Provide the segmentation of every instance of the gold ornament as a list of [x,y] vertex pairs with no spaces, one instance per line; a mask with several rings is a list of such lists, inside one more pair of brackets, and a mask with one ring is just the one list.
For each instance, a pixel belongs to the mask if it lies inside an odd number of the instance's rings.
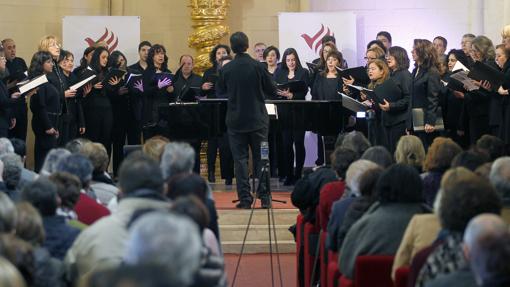
[[223,24],[227,14],[227,9],[229,5],[228,0],[190,0],[191,14],[191,18],[193,22],[192,26],[195,30],[188,38],[188,46],[197,50],[197,54],[195,58],[194,69],[196,73],[201,74],[212,65],[209,60],[209,54],[216,45],[219,44],[221,39],[229,33],[229,27]]

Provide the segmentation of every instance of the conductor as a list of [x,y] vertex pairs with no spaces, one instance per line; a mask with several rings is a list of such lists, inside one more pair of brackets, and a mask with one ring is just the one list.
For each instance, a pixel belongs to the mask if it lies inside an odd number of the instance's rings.
[[[219,71],[218,90],[228,96],[228,102],[226,118],[226,124],[234,162],[237,191],[239,202],[235,207],[249,210],[253,201],[250,191],[248,172],[248,151],[251,147],[254,169],[254,176],[258,178],[262,166],[260,150],[261,142],[267,140],[269,119],[265,105],[265,95],[276,95],[276,89],[264,65],[253,59],[245,52],[249,47],[248,37],[242,32],[236,32],[230,36],[230,43],[232,50],[236,55],[234,60],[227,64]],[[261,195],[262,207],[267,207],[269,203],[268,195]]]

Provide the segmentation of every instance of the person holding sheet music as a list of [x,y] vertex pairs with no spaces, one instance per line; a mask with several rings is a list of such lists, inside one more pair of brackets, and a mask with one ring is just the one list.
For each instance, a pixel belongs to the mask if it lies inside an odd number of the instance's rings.
[[[59,93],[61,108],[60,107],[61,114],[61,118],[59,121],[59,127],[57,127],[60,132],[68,130],[69,121],[66,120],[71,116],[67,106],[67,99],[76,97],[76,91],[68,88],[66,80],[62,70],[58,63],[61,50],[61,45],[58,39],[52,35],[47,35],[41,39],[38,47],[39,51],[47,51],[52,55],[53,63],[53,69],[52,73],[48,74],[48,81],[53,84]],[[59,135],[58,142],[59,146],[63,146],[69,139],[66,132],[65,136]]]
[[111,153],[113,118],[112,107],[109,95],[114,88],[121,82],[120,78],[114,77],[108,80],[107,75],[108,71],[107,66],[109,54],[108,50],[103,47],[99,47],[94,50],[89,67],[95,72],[97,78],[91,92],[83,98],[83,107],[85,118],[86,131],[85,136],[91,140],[103,144],[109,156]]
[[[7,59],[6,68],[10,74],[5,80],[6,87],[11,94],[15,92],[16,84],[27,78],[26,74],[28,69],[25,61],[21,58],[16,56],[16,45],[13,39],[4,39],[1,43],[3,44],[6,61]],[[16,124],[13,128],[9,130],[9,137],[19,138],[26,142],[27,126],[27,114],[26,97],[19,97],[17,98],[11,98],[11,112],[16,120]]]
[[[313,87],[317,78],[318,78],[320,73],[326,70],[327,70],[327,57],[331,51],[337,51],[336,45],[332,42],[327,42],[322,45],[322,46],[319,53],[319,58],[316,59],[311,63],[317,66],[311,66],[309,71],[310,73],[310,84],[312,90],[314,88]],[[341,68],[340,64],[338,67]]]
[[[467,135],[458,132],[463,125],[460,121],[461,114],[464,106],[464,96],[465,88],[459,87],[460,90],[452,89],[447,86],[446,89],[443,107],[444,123],[446,136],[451,138],[456,142],[463,147],[467,147],[469,145]],[[452,73],[457,62],[458,61],[465,66],[469,66],[469,61],[462,49],[451,49],[447,55],[447,65],[448,71],[443,79],[447,84],[451,81],[457,81],[451,78]]]
[[[57,141],[59,136],[58,125],[59,118],[61,114],[61,98],[58,89],[48,81],[36,88],[36,92],[30,98],[30,108],[33,114],[32,121],[32,128],[35,137],[34,154],[34,160],[35,162],[34,171],[38,173],[41,168],[47,153],[53,148],[57,147]],[[29,78],[33,79],[44,74],[47,76],[53,72],[53,67],[54,63],[52,54],[45,51],[40,51],[35,53],[32,58],[28,72]]]
[[412,82],[412,77],[409,71],[408,71],[410,63],[407,52],[404,48],[397,46],[393,46],[389,48],[387,59],[387,63],[390,71],[390,80],[394,81],[400,92],[399,94],[385,95],[384,104],[379,104],[379,106],[382,111],[381,119],[384,132],[386,146],[392,155],[396,148],[398,141],[401,136],[405,135],[406,123],[410,98]]
[[[385,51],[380,47],[376,45],[373,45],[367,49],[366,53],[364,58],[366,62],[366,66],[364,67],[368,67],[368,64],[372,61],[378,59],[384,60],[385,58]],[[352,94],[356,99],[357,95],[358,94],[353,94],[349,88],[348,85],[355,85],[362,86],[367,85],[360,82],[358,81],[361,79],[356,79],[351,76],[348,78],[342,77],[343,82],[344,84],[343,89],[344,93],[348,94],[348,95]],[[379,40],[375,40],[373,41],[377,41]],[[358,91],[353,91],[356,92]]]
[[[66,122],[62,126],[60,132],[61,142],[66,143],[71,140],[83,135],[85,132],[85,122],[81,99],[82,97],[87,95],[92,90],[92,86],[90,83],[82,87],[84,88],[78,91],[79,97],[73,97],[65,98],[65,105],[67,112],[65,116],[63,115],[62,121]],[[64,89],[67,90],[72,85],[78,82],[78,77],[72,73],[74,65],[74,56],[70,51],[61,50],[58,64],[64,76]]]
[[[136,141],[136,137],[140,138],[140,133],[137,132],[136,126],[137,126],[133,115],[129,90],[125,83],[128,77],[124,76],[120,83],[113,87],[107,92],[111,102],[113,119],[112,136],[112,163],[114,175],[117,175],[118,169],[123,159],[123,148],[126,142],[126,137],[128,140],[128,144],[130,138]],[[116,69],[127,72],[127,59],[123,53],[119,51],[114,51],[109,55],[107,66],[109,70]]]
[[[425,39],[415,39],[412,51],[412,55],[415,65],[412,74],[413,81],[412,82],[411,103],[409,111],[407,129],[410,130],[414,128],[417,135],[423,142],[425,149],[428,149],[434,138],[437,134],[435,130],[436,121],[438,116],[439,96],[441,86],[439,73],[437,67],[438,63],[437,56],[437,52],[430,41]],[[413,109],[422,109],[424,122],[423,121],[424,128],[423,132],[415,130],[421,123],[413,122]]]
[[[10,128],[14,127],[16,123],[16,119],[14,117],[11,113],[10,100],[11,97],[6,85],[5,85],[3,81],[0,81],[0,137],[8,137],[8,132]],[[4,55],[4,48],[0,44],[0,73],[5,71],[6,67],[6,59]],[[19,91],[15,96],[19,97]]]
[[89,46],[84,50],[82,58],[80,60],[80,65],[73,70],[73,74],[79,78],[81,78],[84,71],[89,67],[92,56],[95,49],[95,47],[93,46]]
[[[311,90],[312,100],[341,100],[341,96],[337,93],[342,89],[343,83],[338,69],[342,62],[343,58],[341,53],[334,49],[325,56],[325,69],[319,73],[315,80]],[[317,137],[318,138],[317,143],[318,149],[317,151],[318,157],[316,161],[316,165],[322,165],[325,163],[323,135],[318,134]]]
[[155,135],[153,128],[158,123],[158,109],[159,105],[175,101],[175,98],[171,98],[172,93],[174,90],[172,83],[173,76],[168,68],[168,58],[166,54],[166,50],[164,46],[159,44],[154,44],[149,51],[147,61],[148,67],[143,73],[143,117],[143,131],[144,141]]
[[[469,91],[464,94],[464,99],[465,103],[463,112],[461,116],[461,122],[467,122],[467,128],[465,125],[463,130],[468,129],[469,131],[470,144],[475,144],[480,137],[485,134],[489,134],[498,135],[499,127],[502,121],[501,96],[495,92],[488,81],[474,81],[475,85],[481,87],[477,90]],[[495,50],[491,40],[484,36],[479,36],[474,38],[471,44],[470,55],[474,62],[481,62],[494,68],[498,69],[495,63]]]
[[[288,131],[286,130],[282,132],[284,151],[285,172],[286,178],[283,185],[293,185],[297,179],[301,178],[306,153],[304,144],[305,130],[294,130]],[[298,54],[294,48],[287,48],[283,54],[281,68],[277,70],[274,76],[275,81],[279,84],[284,84],[293,81],[304,81],[307,87],[309,84],[309,77],[308,70],[304,69],[301,65]],[[282,99],[289,100],[305,100],[308,88],[305,91],[292,93],[289,89],[283,90],[279,89],[277,93]],[[295,156],[296,166],[294,171],[294,154]],[[282,118],[286,118],[283,114]],[[281,115],[282,110],[280,110]]]
[[[215,168],[217,153],[219,148],[220,165],[221,175],[225,178],[225,182],[228,186],[232,184],[233,172],[233,161],[231,152],[228,143],[228,134],[221,138],[212,138],[207,141],[207,155],[208,177],[208,181],[213,183],[216,182],[215,175]],[[202,95],[209,99],[218,97],[216,87],[221,59],[230,55],[231,51],[229,46],[222,44],[217,44],[209,54],[209,60],[212,66],[203,73],[201,88],[202,90]]]
[[[498,65],[502,67],[502,71],[504,74],[504,80],[502,86],[498,88],[498,93],[503,96],[502,106],[503,114],[503,118],[501,127],[500,132],[500,138],[504,141],[507,146],[507,148],[510,147],[510,95],[509,97],[510,84],[510,25],[508,25],[503,28],[501,36],[504,47],[499,46],[500,53],[506,56],[506,60],[503,64],[503,60],[498,61]],[[500,50],[504,48],[504,53]]]

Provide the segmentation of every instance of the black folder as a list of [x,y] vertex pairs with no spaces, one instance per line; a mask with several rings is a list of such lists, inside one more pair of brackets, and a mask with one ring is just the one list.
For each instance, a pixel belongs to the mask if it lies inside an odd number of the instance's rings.
[[302,92],[306,92],[308,88],[305,82],[301,80],[296,80],[294,81],[288,81],[287,83],[281,84],[277,84],[277,89],[283,90],[290,89],[288,90],[292,93]]
[[391,79],[388,79],[381,84],[375,87],[376,88],[372,91],[374,92],[369,92],[367,93],[367,97],[376,103],[380,104],[384,104],[384,102],[385,98],[388,102],[392,102],[396,98],[400,97],[401,93],[402,93],[401,90],[395,82]]
[[154,80],[156,84],[159,80],[170,79],[172,82],[173,84],[175,76],[171,73],[167,72],[162,72],[160,73],[156,73],[154,77]]
[[367,67],[360,66],[356,67],[347,69],[342,69],[338,68],[340,74],[342,78],[350,79],[351,76],[355,79],[355,83],[362,85],[367,85],[370,81],[366,68]]
[[491,85],[493,90],[497,90],[503,82],[504,78],[504,73],[498,70],[497,69],[479,61],[476,61],[473,65],[468,74],[468,77],[478,81],[483,81],[481,80],[489,81]]
[[115,77],[119,78],[117,79],[122,79],[122,78],[126,73],[126,71],[120,69],[112,68],[106,74],[102,82],[103,82],[103,85],[109,84],[110,80],[111,80]]

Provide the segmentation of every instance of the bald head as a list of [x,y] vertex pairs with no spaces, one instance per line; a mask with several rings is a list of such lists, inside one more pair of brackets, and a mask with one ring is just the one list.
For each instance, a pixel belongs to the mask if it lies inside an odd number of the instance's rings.
[[465,247],[471,250],[476,243],[481,239],[487,236],[503,234],[508,232],[508,228],[507,224],[503,221],[501,217],[493,214],[484,213],[477,216],[472,219],[469,223],[465,231],[463,240]]

